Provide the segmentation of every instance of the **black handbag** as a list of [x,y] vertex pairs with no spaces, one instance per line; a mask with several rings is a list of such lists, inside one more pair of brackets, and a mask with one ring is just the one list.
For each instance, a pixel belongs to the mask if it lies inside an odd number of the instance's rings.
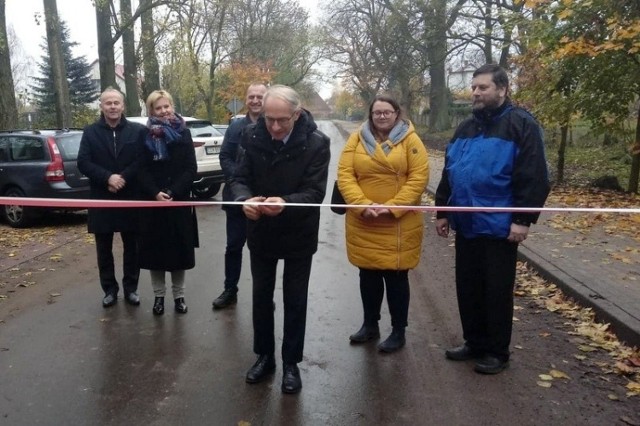
[[[337,180],[334,183],[333,189],[331,197],[331,204],[334,205],[340,204],[345,205],[346,203],[338,187]],[[347,208],[342,207],[331,206],[331,211],[337,214],[342,215],[346,214]]]

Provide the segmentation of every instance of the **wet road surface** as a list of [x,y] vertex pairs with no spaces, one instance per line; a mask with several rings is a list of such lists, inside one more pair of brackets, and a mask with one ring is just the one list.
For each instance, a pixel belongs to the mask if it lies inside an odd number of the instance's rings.
[[[519,355],[509,371],[489,378],[472,372],[472,364],[446,362],[443,350],[462,341],[453,286],[453,249],[450,241],[436,237],[430,217],[424,217],[427,228],[421,265],[409,274],[412,290],[406,348],[392,355],[378,353],[374,343],[351,346],[347,337],[362,325],[357,269],[348,263],[344,244],[344,218],[324,209],[321,217],[320,246],[312,268],[304,361],[300,365],[303,387],[299,395],[282,395],[280,388],[282,370],[278,352],[276,374],[265,382],[251,386],[244,381],[245,372],[253,363],[249,265],[246,251],[237,307],[213,312],[210,303],[222,291],[226,216],[218,207],[198,209],[201,247],[197,251],[196,268],[187,272],[186,299],[190,313],[178,316],[170,303],[164,317],[154,317],[151,311],[153,297],[148,272],[142,270],[139,288],[141,307],[131,307],[121,301],[113,308],[103,310],[93,251],[87,251],[73,270],[64,271],[67,287],[54,303],[39,303],[21,312],[0,327],[0,425],[177,424],[235,425],[244,422],[254,425],[374,425],[573,424],[602,424],[602,420],[576,402],[564,401],[562,389],[551,391],[534,386],[540,363],[546,365],[544,349],[526,344],[527,335],[537,333],[535,324],[522,324],[513,339],[527,347],[528,356]],[[321,129],[332,138],[332,165],[328,187],[332,188],[335,168],[344,140],[331,122],[320,122]],[[279,348],[282,334],[281,285],[276,286],[276,343]],[[381,332],[383,340],[392,329],[387,308],[383,305]]]

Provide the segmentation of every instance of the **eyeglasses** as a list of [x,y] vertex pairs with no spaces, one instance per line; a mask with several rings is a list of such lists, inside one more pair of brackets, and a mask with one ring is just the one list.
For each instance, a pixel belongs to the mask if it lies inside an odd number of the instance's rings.
[[390,117],[394,114],[398,112],[397,111],[387,110],[383,111],[372,111],[372,113],[373,117],[377,118],[384,117]]
[[279,126],[283,126],[286,125],[295,115],[295,111],[290,117],[276,118],[265,116],[265,121],[267,125],[272,125],[276,123],[277,122]]

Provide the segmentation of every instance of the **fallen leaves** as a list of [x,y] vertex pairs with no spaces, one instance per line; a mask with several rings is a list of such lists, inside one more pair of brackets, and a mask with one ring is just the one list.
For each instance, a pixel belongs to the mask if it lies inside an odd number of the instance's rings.
[[[585,234],[591,231],[596,227],[601,227],[608,235],[627,236],[640,242],[640,214],[634,213],[625,214],[617,213],[563,213],[554,215],[546,222],[552,227],[556,229],[581,233]],[[636,194],[629,194],[591,188],[559,187],[553,189],[547,200],[546,207],[609,208],[637,208],[640,203],[640,196]]]
[[[605,354],[609,361],[592,361],[591,364],[601,369],[603,373],[627,378],[626,393],[627,397],[640,396],[640,351],[636,348],[631,348],[621,343],[611,331],[608,323],[600,323],[595,320],[595,315],[592,309],[582,307],[564,295],[556,285],[547,282],[538,275],[524,263],[518,262],[515,293],[517,297],[528,297],[542,309],[552,312],[563,317],[566,325],[570,328],[569,334],[575,337],[576,348],[580,352],[573,355],[574,359],[587,363],[594,354]],[[543,387],[550,388],[554,379],[570,379],[567,374],[554,368],[547,373],[538,375],[537,385]],[[546,338],[552,335],[546,331],[542,331],[537,335],[542,338]]]

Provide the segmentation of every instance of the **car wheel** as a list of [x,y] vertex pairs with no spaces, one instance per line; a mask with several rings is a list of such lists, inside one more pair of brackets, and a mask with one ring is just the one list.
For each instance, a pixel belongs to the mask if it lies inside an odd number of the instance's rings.
[[220,183],[214,183],[210,185],[202,187],[193,187],[192,192],[195,197],[201,199],[207,199],[212,197],[218,193],[220,189],[221,185]]
[[[8,225],[14,228],[23,228],[27,227],[32,223],[34,216],[30,208],[27,208],[21,205],[2,205],[2,214]],[[9,197],[24,197],[24,193],[18,188],[10,188],[5,192],[4,196]]]

